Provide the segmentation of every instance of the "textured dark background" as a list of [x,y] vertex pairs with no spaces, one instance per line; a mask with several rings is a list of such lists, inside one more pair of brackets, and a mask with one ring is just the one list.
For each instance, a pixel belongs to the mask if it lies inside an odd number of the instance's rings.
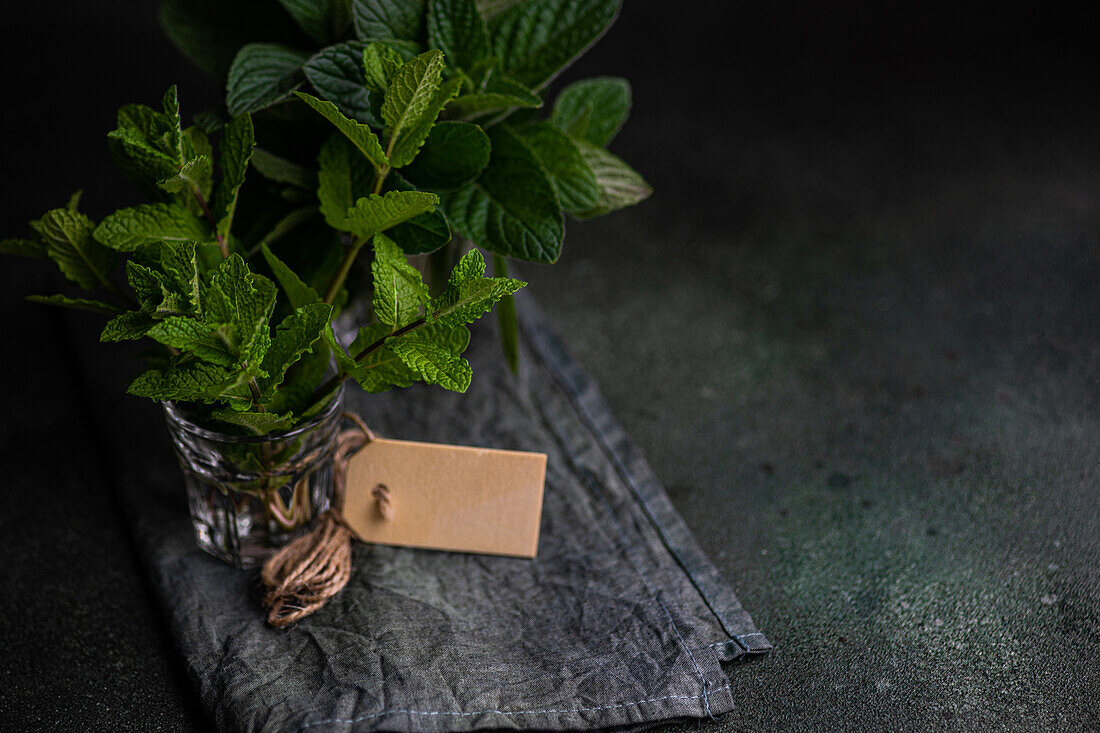
[[[635,82],[635,115],[612,147],[647,175],[658,193],[645,205],[571,230],[560,265],[524,270],[532,289],[661,477],[677,507],[777,648],[770,656],[730,670],[744,707],[708,729],[935,728],[1094,729],[1100,727],[1100,301],[1100,157],[1095,48],[1083,19],[1052,3],[1014,14],[1000,3],[882,7],[868,3],[675,3],[632,1],[608,37],[567,75],[622,74]],[[124,526],[112,487],[147,461],[171,460],[150,404],[93,389],[82,354],[95,347],[96,319],[25,304],[20,298],[58,285],[41,265],[7,260],[0,265],[6,358],[1,361],[0,451],[6,476],[0,524],[0,717],[14,729],[186,730],[206,727]],[[120,103],[156,100],[168,84],[179,81],[185,112],[214,105],[220,92],[166,45],[156,24],[154,2],[76,3],[42,0],[6,8],[0,46],[5,77],[0,159],[4,191],[0,231],[11,235],[80,186],[93,217],[138,199],[111,168],[104,136]],[[116,462],[99,426],[132,423],[140,448]],[[121,387],[133,364],[120,349],[114,378]]]

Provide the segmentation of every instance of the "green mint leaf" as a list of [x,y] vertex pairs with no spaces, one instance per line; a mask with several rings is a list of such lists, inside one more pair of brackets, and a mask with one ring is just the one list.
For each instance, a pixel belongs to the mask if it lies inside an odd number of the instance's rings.
[[261,251],[275,278],[286,294],[292,308],[298,309],[308,305],[321,303],[321,298],[314,290],[302,281],[295,272],[274,255],[266,243],[261,246]]
[[74,192],[70,197],[65,208],[74,211],[78,210],[83,194],[83,189]]
[[[147,298],[156,299],[149,303],[148,311],[160,317],[176,314],[193,314],[198,312],[200,304],[198,271],[195,245],[189,242],[168,244],[158,243],[144,247],[134,255],[134,259],[127,263],[128,277],[131,265],[142,267],[146,273],[137,273],[133,276],[145,283],[144,288]],[[143,306],[147,300],[142,300]]]
[[157,182],[160,188],[170,193],[183,193],[188,194],[193,190],[197,189],[201,190],[202,183],[209,180],[211,172],[211,166],[210,159],[205,156],[199,156],[185,163],[176,174]]
[[137,133],[138,137],[149,142],[161,140],[168,131],[169,122],[163,112],[158,111],[145,104],[126,104],[118,110],[116,117],[117,128],[121,130],[125,129]]
[[426,0],[352,0],[352,12],[357,37],[361,40],[391,39],[419,42],[424,36],[424,12]]
[[353,207],[347,211],[346,220],[347,229],[362,240],[371,240],[374,235],[411,219],[423,213],[432,211],[439,202],[439,197],[433,193],[413,191],[390,191],[383,196],[375,194],[358,199]]
[[275,155],[261,148],[254,148],[251,164],[261,175],[272,181],[286,184],[310,191],[315,190],[317,185],[316,174],[307,168]]
[[441,122],[433,127],[416,159],[401,172],[405,177],[419,187],[435,190],[444,190],[462,187],[477,178],[489,163],[491,146],[487,134],[477,125],[460,122]]
[[631,108],[631,90],[628,80],[617,77],[600,77],[576,82],[566,87],[557,97],[549,122],[576,139],[601,147],[607,146],[624,123]]
[[32,240],[17,238],[0,240],[0,253],[41,260],[48,260],[49,258],[45,245]]
[[518,133],[544,167],[558,195],[563,209],[572,212],[583,211],[594,207],[597,203],[600,191],[595,175],[590,168],[577,143],[566,134],[545,120],[524,128]]
[[446,291],[432,301],[431,313],[426,320],[428,324],[439,323],[452,327],[463,326],[476,320],[491,309],[495,303],[525,286],[525,282],[505,277],[484,278],[485,260],[475,248],[462,257],[451,273]]
[[82,213],[66,208],[50,210],[39,219],[31,222],[32,229],[36,232],[44,246],[47,256],[54,261],[65,277],[83,289],[88,290],[105,283],[117,260],[116,255],[93,239],[94,223]]
[[177,165],[182,165],[184,161],[182,142],[182,124],[176,85],[171,85],[163,97],[162,104],[167,125],[167,131],[165,139],[165,146],[167,152]]
[[[387,230],[386,234],[407,254],[421,254],[435,251],[451,240],[451,231],[446,218],[437,207],[434,211],[421,214]],[[396,191],[413,191],[417,189],[397,173],[391,172],[384,183],[383,192]]]
[[229,394],[236,385],[233,374],[222,367],[202,362],[194,361],[185,364],[161,369],[148,370],[134,379],[127,389],[128,393],[136,396],[149,398],[158,401],[197,401],[212,403]]
[[313,346],[323,335],[325,328],[329,325],[333,310],[331,305],[317,303],[297,308],[280,323],[260,367],[269,375],[258,382],[264,399],[270,399],[274,391],[283,381],[288,369],[305,354],[312,351]]
[[218,327],[220,337],[246,361],[252,362],[261,357],[269,319],[276,299],[276,286],[268,280],[250,272],[244,261],[239,255],[234,254],[224,260],[219,268],[213,274],[203,294],[204,315],[208,324]]
[[579,218],[590,218],[603,215],[625,207],[634,205],[644,200],[652,193],[652,189],[643,178],[621,159],[601,148],[585,143],[579,143],[581,152],[596,178],[599,188],[599,198],[592,208],[576,213]]
[[471,335],[469,329],[464,325],[455,326],[445,323],[436,322],[418,327],[415,331],[419,338],[429,341],[457,356],[463,354],[469,345]]
[[542,106],[542,99],[530,89],[517,81],[495,73],[482,89],[466,94],[461,95],[454,99],[450,106],[456,113],[466,117],[479,117],[494,112],[518,108],[527,109],[536,109]]
[[292,413],[281,414],[270,412],[265,413],[245,411],[241,412],[231,408],[222,408],[211,411],[211,417],[217,421],[243,428],[250,433],[258,436],[276,432],[288,430],[294,426],[294,419]]
[[300,68],[308,60],[308,55],[278,44],[252,43],[241,48],[234,60],[228,76],[226,104],[231,115],[252,113],[283,100],[304,81],[304,76]]
[[161,344],[188,352],[206,362],[228,368],[236,365],[240,355],[237,351],[219,337],[214,327],[189,317],[174,316],[159,321],[146,331],[145,335]]
[[[406,129],[415,127],[430,113],[433,100],[440,87],[441,75],[445,65],[444,56],[440,51],[434,49],[421,54],[402,65],[392,79],[385,93],[381,111],[382,118],[389,131],[392,147]],[[432,119],[438,114],[438,109]]]
[[477,181],[463,189],[442,194],[444,210],[451,225],[476,245],[503,255],[546,264],[554,263],[560,255],[564,233],[564,219],[555,189],[534,153],[511,131],[498,125],[489,132],[492,149],[490,162]]
[[471,69],[477,62],[493,57],[487,27],[474,0],[429,0],[427,23],[429,42],[431,46],[442,51],[452,65],[464,69]]
[[213,201],[213,212],[217,222],[217,233],[223,240],[228,238],[236,208],[239,189],[244,181],[255,144],[254,133],[251,117],[246,113],[232,118],[226,126],[219,147],[219,165],[220,175]]
[[534,89],[544,86],[598,39],[614,20],[619,8],[619,0],[527,0],[498,15],[490,24],[495,53],[505,74]]
[[285,8],[300,28],[316,42],[322,44],[330,43],[340,37],[351,23],[348,0],[279,0],[280,4]]
[[180,204],[157,203],[140,205],[119,210],[106,217],[94,231],[95,240],[112,249],[126,252],[133,251],[146,244],[163,241],[176,242],[204,242],[213,238],[209,226]]
[[426,383],[437,385],[456,392],[465,392],[471,383],[472,373],[469,363],[464,359],[454,355],[451,351],[415,334],[390,339],[386,345],[411,370]]
[[374,42],[365,44],[362,55],[362,64],[367,88],[380,97],[384,94],[398,70],[408,59],[403,57],[399,50],[389,44],[381,42]]
[[377,169],[381,169],[389,164],[378,138],[368,125],[356,122],[343,115],[333,103],[321,100],[307,94],[299,92],[295,93],[299,98],[334,125],[372,164]]
[[[364,391],[371,393],[379,393],[395,387],[409,387],[415,379],[413,372],[385,344],[369,353],[360,361],[348,354],[336,341],[330,326],[326,328],[325,337],[340,370],[356,381]],[[390,331],[383,323],[362,328],[351,353],[359,355],[366,346],[386,337]]]
[[[204,158],[209,161],[214,161],[213,147],[206,133],[196,125],[183,129],[183,148],[185,160],[189,161],[199,158]],[[193,171],[192,179],[198,190],[205,200],[209,200],[212,192],[212,165],[207,165]],[[185,196],[186,201],[198,207],[198,203],[189,191]]]
[[364,83],[363,59],[364,43],[357,41],[349,41],[323,49],[308,60],[303,69],[310,83],[322,97],[335,103],[341,113],[350,118],[377,126],[382,125],[374,115],[371,98]]
[[27,301],[43,304],[66,307],[114,315],[120,314],[123,310],[116,306],[99,301],[86,299],[74,298],[58,294],[56,295],[31,295],[26,297]]
[[357,199],[369,193],[376,175],[375,170],[368,165],[349,140],[338,134],[333,134],[322,146],[318,156],[317,194],[321,213],[330,227],[343,231],[347,229],[347,213]]
[[421,306],[429,303],[428,287],[422,282],[421,273],[409,264],[404,254],[394,242],[383,234],[376,234],[373,241],[374,257],[371,266],[373,289],[373,308],[375,316],[380,323],[390,326],[395,330],[410,323],[418,318]]
[[456,76],[444,82],[433,97],[423,115],[416,124],[406,130],[398,139],[394,145],[391,157],[391,163],[396,169],[409,165],[416,157],[421,147],[433,128],[440,113],[456,95],[461,86],[461,79]]
[[118,342],[128,340],[134,340],[144,337],[145,333],[157,323],[149,314],[139,311],[129,311],[115,317],[106,324],[100,336],[100,342]]
[[120,171],[129,179],[154,195],[158,194],[156,187],[151,184],[172,176],[178,171],[178,166],[167,154],[153,146],[149,139],[140,132],[132,128],[120,128],[108,133],[108,144],[110,153]]

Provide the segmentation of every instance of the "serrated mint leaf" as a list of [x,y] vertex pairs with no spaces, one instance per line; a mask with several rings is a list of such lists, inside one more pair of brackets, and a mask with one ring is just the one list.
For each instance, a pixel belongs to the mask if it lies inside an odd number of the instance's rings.
[[119,210],[106,217],[94,231],[95,240],[112,249],[126,252],[133,251],[145,244],[163,241],[176,242],[203,242],[213,238],[208,225],[180,204],[157,203],[140,205]]
[[45,245],[32,240],[17,238],[0,240],[0,253],[42,260],[49,260]]
[[462,355],[468,347],[470,340],[470,330],[464,325],[453,326],[449,324],[436,322],[419,327],[416,332],[420,338],[427,340],[447,350],[456,356]]
[[410,323],[419,317],[421,306],[429,303],[428,287],[422,282],[421,273],[408,263],[404,254],[395,243],[383,234],[376,234],[373,240],[374,258],[371,265],[373,288],[373,308],[375,316],[380,323],[390,326],[395,330]]
[[391,164],[397,169],[408,165],[413,162],[427,137],[433,128],[440,113],[456,95],[461,86],[461,79],[456,76],[444,82],[433,97],[423,115],[412,127],[406,128],[393,146],[391,156]]
[[509,76],[534,89],[541,88],[598,39],[614,20],[619,6],[619,0],[528,0],[516,5],[493,19],[490,24],[495,54],[501,63],[501,70]]
[[193,190],[197,189],[201,190],[202,183],[209,180],[211,172],[211,164],[209,158],[202,156],[190,160],[183,165],[176,174],[157,182],[160,188],[170,193],[189,193]]
[[169,367],[165,369],[152,369],[141,374],[128,386],[127,393],[137,396],[149,398],[158,401],[198,401],[211,403],[226,395],[235,384],[231,373],[222,367],[202,362],[194,361],[183,365]]
[[382,42],[365,43],[362,54],[362,66],[366,85],[369,90],[381,97],[389,87],[391,81],[399,69],[407,60],[397,49],[390,45]]
[[44,246],[47,256],[55,262],[65,277],[83,289],[88,290],[105,283],[117,260],[116,255],[96,241],[92,235],[96,225],[86,216],[67,207],[50,210],[39,219],[31,222],[32,229],[36,232]]
[[[336,342],[330,326],[326,330],[325,337],[340,370],[356,381],[364,391],[371,393],[379,393],[395,387],[409,387],[416,377],[406,364],[384,344],[364,356],[359,360],[353,358]],[[375,324],[362,329],[356,343],[361,343],[361,349],[388,335],[389,329],[382,324]],[[359,350],[353,352],[358,356],[363,352]]]
[[316,303],[297,308],[279,324],[263,359],[261,366],[268,376],[258,380],[264,399],[269,399],[276,388],[282,383],[288,369],[306,353],[311,351],[313,346],[322,336],[331,319],[333,309],[332,305]]
[[147,331],[157,323],[149,314],[138,311],[128,311],[117,316],[108,322],[101,333],[100,342],[118,342],[128,340],[135,340],[143,337]]
[[250,272],[244,261],[239,255],[234,254],[225,259],[213,275],[203,294],[203,309],[206,322],[219,328],[220,337],[246,361],[262,355],[257,347],[263,345],[262,336],[266,336],[268,322],[276,299],[276,288],[270,281]]
[[264,413],[247,411],[243,413],[233,409],[223,408],[211,411],[211,417],[217,421],[243,428],[250,433],[258,436],[276,432],[288,430],[294,426],[294,418],[292,413],[281,414],[270,412]]
[[341,37],[351,23],[349,0],[278,0],[303,31],[319,44],[327,44]]
[[469,363],[464,359],[454,355],[451,351],[414,334],[389,339],[386,346],[424,382],[440,386],[446,389],[458,392],[465,392],[470,385],[472,373]]
[[542,106],[542,99],[530,89],[519,82],[499,74],[494,74],[482,89],[455,97],[450,106],[455,113],[470,118],[480,117],[489,113],[512,109],[536,109]]
[[369,194],[377,173],[359,153],[348,139],[338,134],[332,134],[323,145],[318,156],[317,195],[321,212],[329,226],[342,231],[346,230],[347,213],[358,198]]
[[525,282],[505,277],[484,278],[485,262],[481,254],[475,248],[462,257],[450,275],[447,288],[440,296],[432,300],[431,314],[426,319],[429,325],[437,323],[452,327],[463,326],[476,320],[491,309],[495,303],[525,286]]
[[284,263],[273,254],[267,244],[262,244],[261,252],[272,271],[276,280],[287,295],[291,307],[297,309],[308,305],[320,303],[322,298],[313,289],[306,284]]
[[[192,126],[182,130],[184,159],[190,161],[200,157],[210,161],[214,160],[213,148],[207,135],[202,129],[196,126]],[[209,200],[212,192],[212,165],[205,165],[193,171],[190,177],[205,200]],[[192,195],[187,195],[186,200],[197,204]]]
[[577,213],[578,218],[589,218],[603,215],[625,207],[634,205],[644,200],[652,193],[652,189],[646,181],[626,163],[604,149],[585,143],[578,143],[582,154],[596,178],[599,188],[598,202],[591,208]]
[[518,134],[541,162],[557,192],[562,206],[565,210],[573,212],[586,210],[596,205],[600,191],[596,178],[576,142],[564,132],[544,120],[522,129]]
[[169,122],[163,112],[158,111],[144,104],[135,103],[125,105],[118,110],[116,117],[116,124],[119,129],[128,129],[137,133],[139,137],[147,141],[153,141],[160,140],[168,131]]
[[137,285],[133,285],[145,310],[159,317],[180,314],[193,314],[199,312],[199,282],[195,245],[186,242],[169,244],[160,243],[147,246],[136,252],[133,259],[127,263],[128,277],[132,283],[138,282],[142,283],[140,292]]
[[383,196],[375,194],[358,199],[353,207],[348,210],[346,218],[347,229],[361,239],[369,240],[379,233],[426,212],[432,211],[439,202],[439,197],[433,193],[413,191],[390,191]]
[[225,120],[220,110],[216,109],[207,109],[197,113],[192,116],[193,125],[206,134],[212,134],[221,130],[225,124]]
[[381,169],[389,163],[376,134],[371,130],[369,126],[352,120],[343,115],[333,103],[321,100],[305,93],[297,92],[297,96],[308,105],[334,125],[372,164],[377,169]]
[[352,10],[356,33],[359,40],[384,39],[390,38],[408,41],[418,42],[423,38],[425,0],[352,0]]
[[470,69],[479,62],[492,56],[492,52],[487,27],[474,0],[429,0],[427,23],[429,42],[431,46],[442,51],[451,65],[464,69]]
[[227,368],[232,367],[236,364],[240,355],[238,351],[219,337],[212,326],[189,317],[174,316],[159,321],[146,331],[146,336],[166,346],[189,352],[201,360]]
[[213,201],[213,213],[217,220],[217,233],[224,240],[228,238],[235,212],[239,190],[244,181],[249,163],[252,157],[255,144],[254,133],[251,117],[247,114],[241,114],[232,118],[225,128],[223,136],[219,144],[219,165],[220,175]]
[[576,82],[568,86],[557,96],[549,122],[574,138],[601,147],[607,146],[624,123],[631,108],[631,90],[628,80],[617,77],[600,77]]
[[489,138],[479,126],[461,122],[440,122],[433,127],[416,159],[402,171],[402,175],[419,187],[437,190],[458,188],[476,179],[488,164],[491,150]]
[[[448,223],[442,212],[437,207],[436,210],[421,214],[387,230],[386,234],[407,254],[420,254],[433,252],[449,242],[451,238],[451,231]],[[397,173],[392,171],[385,181],[384,192],[395,191],[413,191],[417,189]]]
[[177,165],[183,164],[184,160],[182,145],[182,124],[176,85],[171,85],[163,96],[162,104],[167,124],[167,130],[165,140],[166,151],[173,159]]
[[449,221],[461,234],[480,247],[503,255],[546,264],[555,262],[560,255],[564,231],[564,220],[556,192],[539,161],[527,146],[510,130],[498,125],[489,132],[492,149],[490,162],[478,180],[463,189],[442,194],[443,207]]
[[265,43],[251,43],[240,49],[233,62],[228,75],[226,103],[231,116],[255,112],[283,100],[305,80],[301,68],[307,60],[308,55],[281,45]]
[[250,163],[262,175],[269,180],[294,186],[310,191],[315,190],[317,185],[316,174],[307,168],[275,155],[261,148],[255,148]]
[[333,102],[345,116],[365,123],[381,126],[380,121],[375,117],[370,96],[364,82],[363,58],[364,44],[358,41],[348,41],[324,49],[310,58],[303,68],[307,79],[322,97]]
[[58,294],[56,295],[31,295],[26,297],[27,301],[43,304],[66,307],[114,315],[121,313],[122,309],[116,306],[99,301],[86,299],[74,298]]
[[381,112],[382,118],[389,131],[392,140],[400,137],[405,130],[417,126],[430,111],[433,99],[440,87],[441,75],[445,65],[444,56],[440,51],[434,49],[421,54],[402,65],[391,80],[385,94]]
[[156,193],[155,183],[172,176],[177,172],[178,166],[167,154],[155,147],[143,134],[132,128],[119,128],[108,133],[108,146],[113,159],[122,173],[144,189]]

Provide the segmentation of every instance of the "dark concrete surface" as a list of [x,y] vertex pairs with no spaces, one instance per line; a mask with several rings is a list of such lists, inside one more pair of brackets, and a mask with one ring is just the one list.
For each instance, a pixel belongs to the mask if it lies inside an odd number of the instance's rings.
[[[662,17],[663,3],[628,3],[619,25],[571,76],[621,73],[635,80],[636,113],[613,147],[649,177],[658,193],[641,207],[570,229],[563,260],[553,268],[525,268],[532,289],[648,458],[681,513],[777,649],[730,672],[743,708],[715,723],[687,723],[679,729],[989,729],[1086,730],[1100,728],[1100,160],[1092,49],[1075,17],[1050,4],[1030,18],[959,5],[897,14],[848,4],[817,11],[784,4],[743,5],[721,20],[716,5],[689,2],[679,18]],[[132,367],[120,351],[116,375],[83,373],[80,354],[95,346],[95,317],[59,314],[18,300],[52,285],[34,263],[2,263],[6,352],[0,442],[7,483],[1,516],[0,718],[8,729],[192,730],[205,727],[128,538],[112,485],[141,475],[140,460],[162,460],[168,449],[147,435],[153,409],[101,386],[122,381]],[[145,2],[103,7],[42,2],[12,11],[2,52],[10,76],[1,123],[5,235],[82,185],[93,215],[133,199],[110,169],[103,136],[121,102],[154,98],[175,79],[192,110],[216,101],[217,92],[163,45]],[[139,448],[121,466],[96,425],[132,420]]]

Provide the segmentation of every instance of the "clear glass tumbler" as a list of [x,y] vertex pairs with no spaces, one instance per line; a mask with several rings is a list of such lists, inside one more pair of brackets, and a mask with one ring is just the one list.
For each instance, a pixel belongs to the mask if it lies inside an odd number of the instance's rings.
[[244,436],[224,433],[195,424],[185,407],[171,403],[162,404],[188,493],[191,515],[197,543],[203,550],[238,568],[256,567],[275,550],[308,530],[313,520],[330,507],[332,495],[332,458],[340,422],[343,392],[342,388],[322,413],[293,429],[261,436]]

